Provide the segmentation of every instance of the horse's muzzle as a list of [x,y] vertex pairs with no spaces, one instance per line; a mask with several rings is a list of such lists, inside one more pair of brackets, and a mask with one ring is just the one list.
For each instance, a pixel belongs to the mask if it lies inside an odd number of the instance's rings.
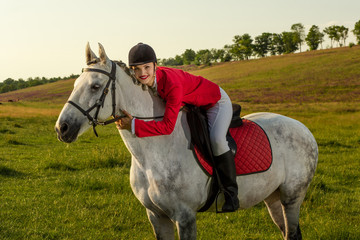
[[55,126],[55,130],[57,133],[58,140],[68,143],[74,142],[77,138],[80,128],[80,124],[73,123],[71,124],[66,121],[61,121]]

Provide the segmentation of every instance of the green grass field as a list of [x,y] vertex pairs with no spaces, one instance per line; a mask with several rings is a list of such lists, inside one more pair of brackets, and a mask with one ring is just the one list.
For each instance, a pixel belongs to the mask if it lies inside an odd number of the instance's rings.
[[[0,105],[0,239],[155,239],[144,208],[133,195],[129,183],[130,156],[114,126],[98,127],[99,139],[90,130],[71,145],[58,142],[53,126],[74,80],[63,81],[63,94],[55,89],[61,85],[40,86],[47,94],[41,93],[41,101],[33,93],[26,96],[21,92],[36,92],[39,88],[29,89],[11,93],[13,97],[24,100],[16,103],[4,103]],[[218,65],[194,71],[218,83],[229,92],[232,99],[241,103],[243,110],[242,116],[251,112],[268,111],[283,114],[303,122],[313,133],[319,145],[319,161],[317,170],[301,209],[300,222],[304,239],[360,239],[360,93],[360,47],[327,50]],[[198,239],[281,239],[281,233],[273,223],[263,203],[254,207],[231,214],[198,213]],[[9,93],[0,95],[0,100],[9,98]],[[53,91],[58,96],[54,102]]]

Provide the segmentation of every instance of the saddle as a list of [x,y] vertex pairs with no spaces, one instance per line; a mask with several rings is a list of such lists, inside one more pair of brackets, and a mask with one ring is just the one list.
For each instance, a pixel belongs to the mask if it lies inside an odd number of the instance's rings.
[[[204,155],[204,157],[210,160],[213,159],[213,156],[210,142],[208,125],[207,120],[206,110],[192,105],[186,105],[187,119],[189,126],[191,134],[191,143],[193,146],[197,146],[198,150]],[[243,122],[241,118],[240,119],[241,107],[239,104],[232,104],[233,112],[232,119],[229,128],[233,128],[241,126]],[[226,136],[229,146],[229,147],[235,157],[237,149],[236,142],[228,131]]]
[[[206,111],[204,109],[191,105],[186,105],[187,115],[187,119],[189,126],[191,134],[191,147],[195,152],[195,146],[200,153],[207,159],[208,159],[212,166],[214,166],[214,158],[211,147]],[[207,210],[217,198],[218,193],[220,188],[219,181],[215,176],[211,180],[211,184],[209,197],[207,201],[203,207],[198,212],[203,212]],[[231,122],[229,128],[234,128],[238,127],[242,125],[242,120],[240,117],[241,110],[241,106],[237,104],[233,104],[233,113]],[[235,157],[236,154],[237,146],[235,141],[228,130],[226,138],[230,149]]]

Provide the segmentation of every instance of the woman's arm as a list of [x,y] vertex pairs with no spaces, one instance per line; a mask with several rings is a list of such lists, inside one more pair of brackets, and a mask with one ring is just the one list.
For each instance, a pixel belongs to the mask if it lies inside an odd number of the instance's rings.
[[145,137],[163,135],[168,135],[172,133],[174,129],[181,106],[182,102],[183,94],[183,89],[181,84],[177,83],[172,85],[167,88],[165,92],[166,92],[164,100],[166,101],[165,111],[163,119],[160,121],[146,121],[135,119],[135,132],[136,136],[141,137]]

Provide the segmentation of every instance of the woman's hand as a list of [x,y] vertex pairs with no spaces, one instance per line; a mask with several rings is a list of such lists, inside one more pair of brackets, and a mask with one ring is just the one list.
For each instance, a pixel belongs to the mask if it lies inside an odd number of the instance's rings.
[[133,119],[132,115],[127,112],[128,111],[122,110],[123,114],[127,116],[125,117],[124,117],[119,120],[115,122],[117,129],[122,130],[122,129],[126,129],[131,131],[131,127],[132,119]]

